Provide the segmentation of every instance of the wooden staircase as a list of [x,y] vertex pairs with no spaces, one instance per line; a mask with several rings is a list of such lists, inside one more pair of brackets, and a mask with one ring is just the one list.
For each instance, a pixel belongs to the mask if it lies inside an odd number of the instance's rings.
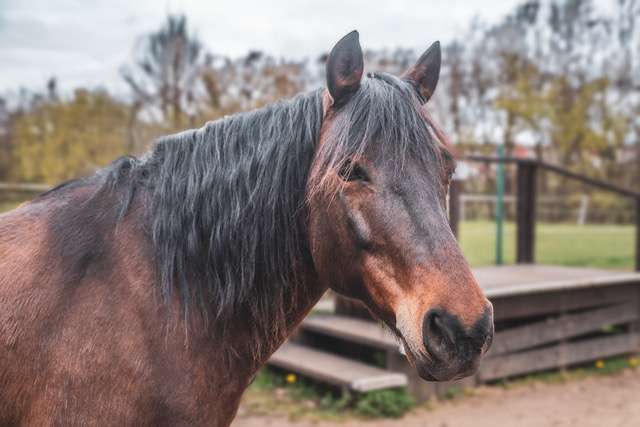
[[295,343],[289,342],[282,346],[272,357],[269,363],[274,366],[287,370],[297,372],[306,376],[341,388],[359,392],[367,392],[382,389],[407,386],[408,382],[406,375],[396,372],[389,371],[327,352],[318,350]]
[[377,350],[398,352],[398,344],[394,337],[380,325],[374,322],[330,314],[317,314],[306,318],[302,324],[296,340],[285,343],[271,358],[268,364],[290,371],[345,389],[361,392],[408,386],[408,378],[404,373],[386,369],[333,352],[331,350],[314,348],[309,333],[337,339],[344,342],[344,347],[350,347],[355,343]]

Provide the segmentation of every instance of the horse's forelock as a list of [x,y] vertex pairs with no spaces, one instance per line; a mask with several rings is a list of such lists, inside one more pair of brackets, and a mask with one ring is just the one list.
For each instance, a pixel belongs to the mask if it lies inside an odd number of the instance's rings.
[[422,162],[426,171],[437,171],[442,165],[442,155],[448,153],[448,140],[445,133],[437,125],[423,107],[414,89],[400,78],[384,73],[375,73],[368,76],[347,104],[332,112],[329,117],[332,122],[324,125],[323,142],[318,149],[310,178],[308,196],[320,193],[335,195],[341,189],[340,182],[332,178],[332,173],[340,169],[344,162],[357,160],[374,145],[377,152],[383,153],[394,174],[402,175],[408,158]]

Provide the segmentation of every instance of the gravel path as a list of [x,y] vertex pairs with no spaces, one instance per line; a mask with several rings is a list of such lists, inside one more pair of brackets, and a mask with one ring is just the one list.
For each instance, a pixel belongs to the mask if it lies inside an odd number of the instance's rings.
[[569,426],[592,427],[640,427],[640,370],[628,370],[618,375],[586,378],[581,380],[572,380],[562,384],[546,384],[542,383],[524,384],[508,389],[497,387],[480,387],[470,396],[447,402],[438,403],[430,410],[417,409],[400,420],[377,420],[371,421],[349,420],[338,422],[289,421],[285,418],[253,417],[238,417],[232,427],[261,427],[265,426],[300,427],[352,427],[364,425],[366,427],[468,427],[543,427],[547,426],[562,427]]

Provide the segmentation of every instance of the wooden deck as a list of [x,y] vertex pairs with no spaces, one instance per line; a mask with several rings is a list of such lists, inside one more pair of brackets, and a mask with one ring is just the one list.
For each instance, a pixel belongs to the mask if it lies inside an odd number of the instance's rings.
[[[482,364],[478,375],[463,384],[468,385],[584,363],[606,357],[640,352],[640,273],[609,271],[597,269],[534,265],[513,265],[476,268],[474,274],[487,296],[493,302],[496,331],[493,347]],[[421,381],[399,352],[396,338],[377,322],[335,315],[331,298],[325,298],[318,304],[316,312],[303,321],[297,344],[288,343],[282,351],[278,351],[270,363],[344,388],[358,390],[394,387],[408,380],[408,388],[419,400],[434,394],[442,395],[451,384],[432,384]],[[365,348],[386,354],[388,372],[365,364],[360,360],[349,361],[345,350],[352,348]],[[331,338],[342,344],[327,344],[322,336]],[[335,350],[342,355],[331,355]]]
[[542,265],[520,265],[482,267],[473,269],[473,273],[486,294],[490,298],[529,294],[615,285],[636,282],[640,282],[640,273],[594,269],[590,268],[554,266]]
[[480,383],[547,370],[559,369],[600,359],[640,351],[640,273],[538,265],[516,265],[500,267],[485,267],[474,270],[477,279],[494,306],[494,317],[496,332],[493,346],[482,364],[477,379]]

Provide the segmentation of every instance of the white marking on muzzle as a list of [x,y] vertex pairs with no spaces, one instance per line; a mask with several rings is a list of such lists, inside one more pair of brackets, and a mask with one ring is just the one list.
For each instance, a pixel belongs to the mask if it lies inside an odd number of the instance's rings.
[[[410,352],[416,357],[425,356],[421,327],[422,322],[419,319],[418,307],[411,307],[410,305],[401,303],[399,307],[396,308],[396,328],[402,335]],[[406,349],[403,345],[404,354],[406,354]]]
[[406,356],[406,351],[405,346],[403,342],[400,342],[398,348],[399,353],[405,356]]

